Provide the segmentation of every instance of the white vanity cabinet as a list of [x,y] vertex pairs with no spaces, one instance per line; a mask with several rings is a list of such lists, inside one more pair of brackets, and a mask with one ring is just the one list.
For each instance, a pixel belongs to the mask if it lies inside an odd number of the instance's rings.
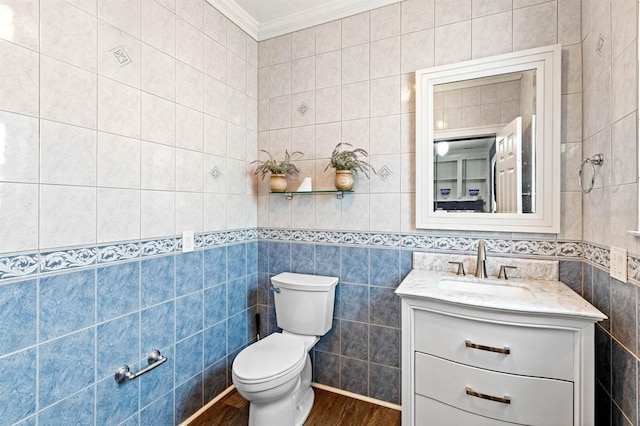
[[[535,298],[528,301],[442,290],[426,282],[440,279],[443,274],[429,271],[412,271],[397,291],[402,299],[402,425],[464,426],[514,424],[554,426],[575,425],[593,425],[594,389],[594,323],[604,318],[602,314],[559,281],[548,281],[548,289],[542,281],[530,288]],[[574,306],[553,310],[566,299]],[[428,290],[419,286],[423,281]],[[550,299],[546,305],[544,296]]]

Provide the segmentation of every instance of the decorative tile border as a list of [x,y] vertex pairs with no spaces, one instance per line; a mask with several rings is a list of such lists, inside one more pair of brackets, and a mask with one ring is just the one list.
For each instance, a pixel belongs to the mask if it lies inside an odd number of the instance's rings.
[[640,259],[632,256],[628,256],[628,280],[633,281],[636,283],[640,283]]
[[[360,246],[365,245],[377,247],[392,247],[447,252],[474,252],[477,247],[478,238],[421,234],[404,234],[332,231],[297,230],[285,229],[258,228],[258,239],[265,240],[319,243],[353,245]],[[581,242],[561,242],[550,240],[537,240],[533,241],[525,240],[493,239],[489,238],[485,240],[488,252],[498,254],[524,256],[533,256],[582,258],[583,251]]]
[[[77,247],[57,250],[19,254],[9,254],[0,256],[0,281],[28,277],[33,275],[72,270],[78,268],[87,267],[123,261],[157,256],[180,252],[182,248],[181,237],[176,237],[97,246]],[[256,229],[237,230],[206,233],[195,236],[195,249],[204,249],[212,247],[240,242],[256,241],[258,237],[258,233]]]
[[[204,249],[221,245],[260,240],[335,244],[356,246],[391,247],[439,252],[475,252],[478,238],[422,234],[409,234],[302,230],[258,228],[197,234],[195,238],[195,249]],[[1,255],[0,260],[0,281],[23,278],[39,274],[44,274],[123,261],[157,256],[180,252],[182,248],[181,237],[167,238],[98,246],[77,247],[52,251]],[[537,240],[533,241],[487,238],[485,242],[489,253],[505,255],[583,259],[603,269],[609,269],[609,250],[592,244],[570,241]],[[640,283],[640,258],[629,256],[629,279]]]
[[29,254],[9,255],[0,258],[0,279],[8,279],[20,277],[25,277],[36,274],[38,269],[38,262],[39,258],[37,253],[33,253]]
[[97,263],[102,264],[116,261],[134,259],[141,256],[141,248],[140,243],[124,243],[122,244],[110,245],[98,248]]
[[54,272],[56,271],[72,269],[95,265],[98,254],[98,247],[90,247],[88,248],[76,248],[59,251],[47,252],[40,254],[40,260],[39,265],[40,269],[40,273]]
[[583,242],[559,242],[557,253],[559,257],[567,258],[571,258],[582,259],[584,255]]
[[[584,260],[601,269],[608,271],[610,267],[610,249],[588,243],[584,243]],[[636,284],[640,284],[640,257],[629,254],[627,258],[627,267],[628,281],[632,282]]]
[[610,265],[610,254],[609,249],[594,245],[589,243],[584,243],[584,259],[589,262],[601,267],[604,269],[609,269]]

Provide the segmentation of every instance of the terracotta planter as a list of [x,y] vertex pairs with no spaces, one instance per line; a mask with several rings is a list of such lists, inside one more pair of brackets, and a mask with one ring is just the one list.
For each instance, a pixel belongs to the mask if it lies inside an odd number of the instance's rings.
[[285,192],[287,189],[287,179],[286,175],[282,174],[272,174],[270,178],[270,192]]
[[336,170],[335,181],[335,186],[337,190],[351,190],[353,187],[355,182],[353,172],[349,170]]

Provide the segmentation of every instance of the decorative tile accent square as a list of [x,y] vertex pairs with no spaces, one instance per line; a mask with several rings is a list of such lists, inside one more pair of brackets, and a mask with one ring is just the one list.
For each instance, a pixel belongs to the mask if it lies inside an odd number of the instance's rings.
[[213,180],[218,180],[222,175],[222,174],[218,168],[216,167],[215,167],[208,173],[215,179]]
[[118,63],[120,66],[124,66],[132,62],[132,61],[122,46],[118,46],[113,49],[110,52],[114,58]]
[[599,55],[602,55],[602,52],[604,45],[605,40],[602,34],[600,34],[597,42],[596,51]]
[[305,115],[310,109],[310,107],[305,103],[303,101],[297,109],[298,113],[302,116],[306,116]]
[[379,168],[377,175],[384,181],[386,181],[393,173],[385,164],[380,170]]

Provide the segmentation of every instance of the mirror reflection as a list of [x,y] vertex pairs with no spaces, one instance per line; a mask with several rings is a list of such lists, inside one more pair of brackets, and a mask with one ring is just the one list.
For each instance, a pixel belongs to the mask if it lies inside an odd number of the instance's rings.
[[433,124],[434,210],[452,212],[513,213],[535,213],[535,184],[536,70],[523,71],[450,83],[434,85],[433,94]]

